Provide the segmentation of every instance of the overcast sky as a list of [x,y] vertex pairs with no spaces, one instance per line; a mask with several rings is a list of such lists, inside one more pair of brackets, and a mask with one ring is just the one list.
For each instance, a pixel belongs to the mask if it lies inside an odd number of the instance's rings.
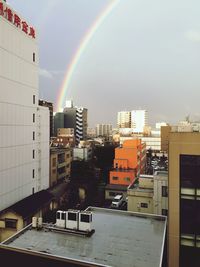
[[[172,123],[182,120],[188,115],[195,120],[200,120],[200,18],[199,14],[200,6],[200,0],[170,0],[166,1],[156,0],[122,0],[106,18],[87,46],[78,63],[70,83],[67,93],[67,97],[74,100],[76,105],[88,108],[89,125],[93,126],[97,123],[109,123],[116,124],[117,111],[137,109],[139,108],[148,110],[149,122],[153,124],[159,121],[164,121]],[[112,1],[110,0],[6,0],[10,5],[36,27],[39,34],[40,68],[40,98],[56,103],[56,97],[62,84],[67,67],[82,39],[103,9]]]

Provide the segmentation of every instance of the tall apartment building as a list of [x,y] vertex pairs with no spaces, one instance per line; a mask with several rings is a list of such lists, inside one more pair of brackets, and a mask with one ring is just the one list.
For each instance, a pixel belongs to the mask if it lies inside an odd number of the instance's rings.
[[49,110],[38,105],[38,59],[37,36],[34,28],[23,18],[10,7],[4,1],[0,0],[0,95],[0,111],[1,109],[0,121],[0,211],[30,195],[48,187],[49,185]]
[[170,267],[175,267],[179,266],[182,267],[191,266],[195,267],[200,266],[200,187],[200,132],[170,132],[169,135],[169,206],[168,229],[168,262]]
[[107,137],[112,134],[112,125],[110,124],[97,124],[96,127],[96,136],[103,136]]
[[130,128],[131,126],[131,112],[129,111],[121,111],[119,112],[118,113],[117,120],[117,124],[118,128]]
[[87,136],[87,124],[88,126],[87,119],[87,109],[82,107],[74,107],[72,102],[71,101],[67,101],[67,106],[64,108],[63,112],[59,112],[55,114],[54,121],[54,130],[57,136],[57,132],[58,128],[73,128],[75,133],[76,144],[77,142],[78,144],[80,140],[86,140]]
[[144,129],[147,125],[147,111],[145,110],[132,110],[131,113],[131,128],[133,128],[133,132],[136,133],[143,133],[144,131]]

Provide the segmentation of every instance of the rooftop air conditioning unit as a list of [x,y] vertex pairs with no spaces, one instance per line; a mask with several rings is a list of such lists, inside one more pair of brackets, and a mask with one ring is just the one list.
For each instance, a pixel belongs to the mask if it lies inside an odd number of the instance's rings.
[[66,216],[67,214],[66,223],[66,228],[69,229],[77,230],[78,229],[79,215],[79,211],[75,210],[68,210]]
[[81,231],[85,231],[89,232],[92,231],[92,212],[84,211],[82,212],[80,212],[79,217],[79,230]]
[[56,227],[65,228],[66,226],[66,211],[64,211],[58,210],[56,214]]

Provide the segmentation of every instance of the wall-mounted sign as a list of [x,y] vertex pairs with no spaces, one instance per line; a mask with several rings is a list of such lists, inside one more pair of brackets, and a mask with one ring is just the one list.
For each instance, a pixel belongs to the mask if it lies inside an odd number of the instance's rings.
[[35,38],[35,29],[27,24],[26,21],[24,21],[15,13],[8,7],[1,2],[0,3],[0,16],[3,16],[5,18],[14,25],[28,35],[33,38]]

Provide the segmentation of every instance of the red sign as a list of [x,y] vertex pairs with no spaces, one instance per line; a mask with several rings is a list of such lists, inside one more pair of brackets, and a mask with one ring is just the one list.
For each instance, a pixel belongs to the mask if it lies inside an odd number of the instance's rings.
[[25,33],[35,39],[35,29],[27,24],[26,21],[22,21],[20,17],[17,14],[13,13],[13,12],[10,8],[6,6],[4,8],[4,5],[1,1],[0,3],[0,16],[3,16],[5,18],[14,25],[18,28],[19,28]]

